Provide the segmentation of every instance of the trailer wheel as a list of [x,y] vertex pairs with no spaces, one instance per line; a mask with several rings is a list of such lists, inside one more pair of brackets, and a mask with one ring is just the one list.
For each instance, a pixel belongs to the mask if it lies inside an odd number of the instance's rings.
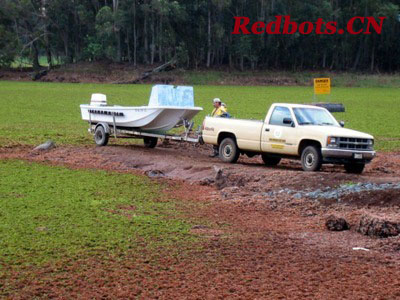
[[236,163],[240,155],[240,153],[236,143],[234,139],[230,138],[225,138],[221,143],[219,147],[219,155],[222,161],[230,163]]
[[322,157],[320,149],[314,146],[307,146],[303,151],[301,157],[301,161],[302,167],[304,171],[316,171],[320,170],[322,163]]
[[157,144],[158,140],[158,138],[154,137],[145,137],[143,138],[144,142],[144,146],[147,148],[155,148]]
[[100,125],[96,127],[94,135],[94,140],[97,146],[105,146],[108,144],[109,136],[109,135],[105,130],[103,126]]
[[365,165],[364,163],[347,163],[349,164],[345,164],[344,167],[347,173],[360,174],[363,172]]
[[262,159],[265,165],[268,166],[274,166],[278,165],[281,160],[281,158],[279,157],[273,156],[266,154],[262,154]]

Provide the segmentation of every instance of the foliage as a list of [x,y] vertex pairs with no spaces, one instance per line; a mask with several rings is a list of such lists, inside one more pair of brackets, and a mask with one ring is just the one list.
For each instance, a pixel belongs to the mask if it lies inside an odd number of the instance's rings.
[[[0,10],[1,53],[0,57],[2,64],[9,64],[13,57],[23,54],[30,57],[37,68],[36,58],[41,55],[61,57],[67,62],[104,59],[146,64],[163,63],[176,57],[178,64],[187,68],[228,65],[240,69],[280,69],[293,70],[316,69],[379,71],[399,71],[400,61],[400,23],[398,19],[400,0],[384,1],[380,0],[342,1],[321,0],[294,1],[290,0],[276,1],[258,0],[254,1],[240,0],[112,0],[108,1],[92,0],[67,1],[61,0],[2,0]],[[233,16],[248,16],[252,22],[259,21],[267,22],[274,21],[276,15],[290,15],[292,20],[298,22],[309,21],[316,22],[319,17],[326,22],[331,21],[338,22],[338,28],[345,28],[347,21],[354,16],[386,16],[382,34],[360,35],[353,36],[349,34],[319,35],[315,34],[307,35],[296,34],[290,35],[232,35],[234,21]],[[14,42],[22,47],[15,52]]]
[[[67,84],[44,83],[8,82],[2,81],[0,85],[2,96],[0,100],[0,118],[7,121],[0,123],[0,145],[19,144],[35,145],[49,139],[54,139],[56,143],[73,144],[86,144],[93,143],[92,138],[87,132],[87,123],[83,122],[80,117],[79,105],[90,101],[90,94],[98,92],[107,94],[109,104],[124,105],[146,105],[150,94],[151,86],[147,85]],[[344,103],[347,112],[336,114],[337,119],[346,121],[346,127],[370,133],[375,136],[377,150],[392,150],[400,147],[400,125],[397,111],[398,88],[375,88],[366,87],[360,88],[334,87],[331,98],[317,100],[325,100]],[[219,96],[228,106],[229,111],[235,118],[244,118],[263,119],[271,103],[276,102],[284,102],[305,103],[313,101],[313,87],[260,87],[220,86],[195,86],[195,104],[205,109],[195,118],[196,126],[201,125],[203,118],[211,112],[211,99]]]

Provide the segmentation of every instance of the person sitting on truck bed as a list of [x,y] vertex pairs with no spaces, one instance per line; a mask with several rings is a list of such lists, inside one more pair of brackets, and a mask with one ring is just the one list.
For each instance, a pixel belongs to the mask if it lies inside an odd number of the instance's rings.
[[229,112],[228,111],[227,107],[225,103],[221,103],[221,105],[223,108],[224,110],[225,108],[225,113],[222,114],[221,117],[231,118],[231,116]]
[[212,117],[222,117],[226,116],[227,113],[226,106],[222,106],[222,103],[220,99],[218,98],[214,98],[213,100],[213,104],[214,108],[211,114]]
[[[227,111],[226,105],[222,103],[222,101],[218,98],[214,98],[213,101],[214,108],[211,114],[212,117],[226,117],[230,118],[230,116],[228,112]],[[219,155],[219,151],[218,146],[214,145],[213,148],[213,153],[209,156],[211,157],[215,157]]]

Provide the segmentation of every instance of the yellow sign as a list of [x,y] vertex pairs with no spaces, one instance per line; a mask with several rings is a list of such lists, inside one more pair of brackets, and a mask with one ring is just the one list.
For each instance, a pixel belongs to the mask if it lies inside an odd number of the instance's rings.
[[316,95],[321,94],[330,94],[330,78],[314,78],[314,92]]

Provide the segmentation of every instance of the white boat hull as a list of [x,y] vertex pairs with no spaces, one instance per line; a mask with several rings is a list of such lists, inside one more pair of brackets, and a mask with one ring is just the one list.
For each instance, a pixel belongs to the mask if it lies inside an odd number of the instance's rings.
[[112,106],[101,106],[84,104],[80,106],[82,119],[94,123],[104,122],[112,126],[115,118],[116,127],[134,128],[142,131],[155,132],[165,132],[175,127],[183,124],[183,120],[189,121],[198,113],[203,110],[201,107],[155,106],[156,107],[146,106],[134,107]]

